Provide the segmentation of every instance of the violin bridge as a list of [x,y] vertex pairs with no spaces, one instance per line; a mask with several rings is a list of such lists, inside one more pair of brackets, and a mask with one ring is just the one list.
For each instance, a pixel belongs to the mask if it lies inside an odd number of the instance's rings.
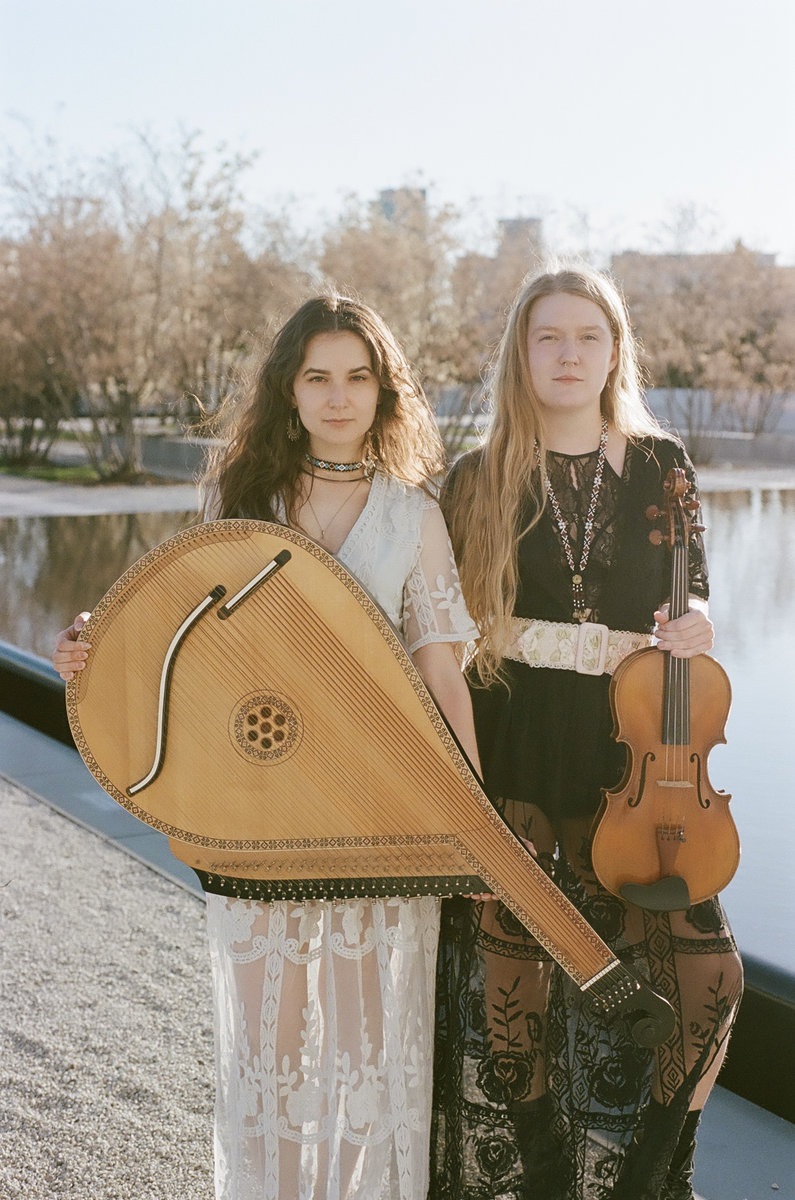
[[669,824],[661,824],[656,826],[656,832],[659,839],[665,841],[676,841],[684,843],[687,840],[685,834],[685,828],[683,823]]

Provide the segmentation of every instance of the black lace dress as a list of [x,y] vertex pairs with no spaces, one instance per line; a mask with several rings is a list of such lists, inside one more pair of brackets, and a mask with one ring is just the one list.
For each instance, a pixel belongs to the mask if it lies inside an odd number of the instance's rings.
[[[603,890],[590,865],[590,829],[604,787],[615,787],[623,772],[624,749],[613,740],[607,677],[505,662],[508,687],[470,688],[487,791],[517,835],[533,840],[545,868],[622,960],[642,970],[673,1004],[679,1018],[674,1035],[655,1052],[638,1049],[621,1023],[594,1022],[582,1004],[579,991],[502,904],[456,898],[444,904],[437,981],[437,1032],[431,1198],[440,1200],[608,1200],[633,1135],[646,1133],[648,1197],[685,1195],[667,1175],[688,1109],[699,1105],[697,1086],[717,1065],[739,1003],[742,974],[736,948],[717,899],[675,913],[644,912]],[[605,465],[584,587],[590,618],[617,630],[652,632],[653,613],[670,591],[669,550],[650,544],[646,507],[663,501],[662,483],[672,465],[693,468],[676,442],[647,440],[628,447],[622,478]],[[514,615],[556,621],[572,620],[571,577],[556,524],[548,508],[519,548],[520,584]],[[575,536],[574,561],[579,562],[583,525],[596,467],[596,453],[577,457],[549,454],[547,470],[561,509]],[[703,546],[695,535],[690,548],[691,592],[706,599],[708,591]]]

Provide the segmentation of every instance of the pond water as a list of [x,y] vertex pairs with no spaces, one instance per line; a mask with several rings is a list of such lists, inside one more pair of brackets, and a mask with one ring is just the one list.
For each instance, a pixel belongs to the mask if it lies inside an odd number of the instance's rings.
[[[795,775],[791,756],[795,747],[793,691],[795,659],[795,489],[754,489],[704,494],[704,511],[712,593],[711,608],[718,635],[714,652],[732,680],[733,704],[726,731],[727,744],[712,749],[708,768],[713,785],[732,794],[731,808],[744,849],[738,871],[723,897],[742,950],[795,971],[792,930],[795,925],[795,892],[789,883],[795,855]],[[126,568],[150,549],[194,521],[192,512],[0,519],[0,638],[49,659],[54,635],[83,607],[90,608]]]
[[152,548],[195,521],[195,513],[156,512],[135,514],[110,513],[81,516],[36,516],[0,519],[0,639],[50,659],[55,634],[70,623],[77,613],[92,606],[130,565]]
[[727,745],[716,746],[709,756],[710,776],[714,786],[732,793],[731,809],[743,843],[739,871],[722,896],[742,950],[795,972],[795,890],[792,886],[792,868],[795,861],[795,704],[793,700],[795,677],[795,490],[754,490],[703,495],[710,574],[711,613],[716,629],[715,656],[727,670],[732,687],[732,707],[726,729]]

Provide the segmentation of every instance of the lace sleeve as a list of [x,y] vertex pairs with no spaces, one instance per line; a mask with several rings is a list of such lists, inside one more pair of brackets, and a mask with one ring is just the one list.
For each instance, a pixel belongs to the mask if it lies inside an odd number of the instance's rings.
[[478,634],[464,603],[460,582],[445,522],[438,505],[429,501],[422,518],[419,552],[404,586],[402,632],[409,654],[432,642],[466,642],[477,638]]

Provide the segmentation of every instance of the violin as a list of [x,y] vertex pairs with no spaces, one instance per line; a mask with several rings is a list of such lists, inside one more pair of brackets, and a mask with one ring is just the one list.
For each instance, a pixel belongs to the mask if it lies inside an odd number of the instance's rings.
[[[683,910],[716,894],[730,882],[739,864],[740,842],[729,808],[730,794],[713,789],[708,777],[707,758],[711,747],[726,740],[723,734],[731,703],[731,689],[727,674],[716,660],[705,653],[686,660],[652,646],[633,652],[619,664],[611,680],[610,699],[614,723],[613,736],[628,747],[625,773],[616,790],[605,790],[593,831],[592,860],[596,876],[607,890],[638,906],[657,911]],[[645,513],[651,521],[663,517],[664,529],[653,529],[649,536],[653,544],[669,543],[672,557],[670,619],[678,618],[689,609],[689,542],[691,531],[705,528],[691,521],[699,502],[689,494],[689,482],[683,469],[673,467],[664,482],[665,500],[663,511],[653,504]]]

